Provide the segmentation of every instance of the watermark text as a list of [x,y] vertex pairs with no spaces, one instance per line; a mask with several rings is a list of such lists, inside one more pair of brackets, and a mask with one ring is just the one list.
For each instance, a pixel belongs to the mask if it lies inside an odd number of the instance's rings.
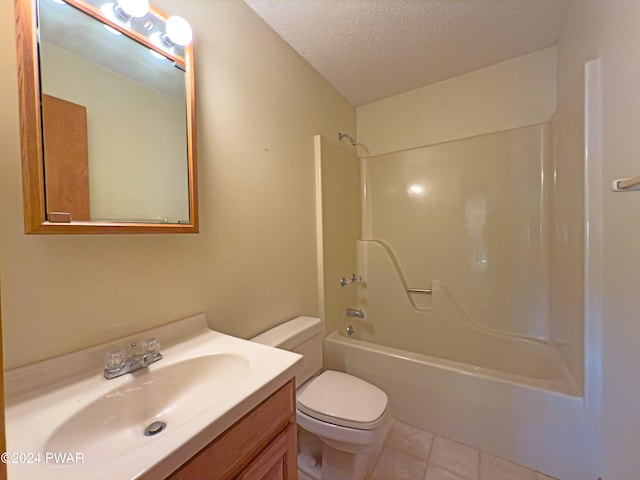
[[59,452],[47,451],[45,452],[5,452],[0,455],[0,462],[7,464],[37,464],[41,463],[52,464],[82,464],[85,460],[85,456],[83,452]]

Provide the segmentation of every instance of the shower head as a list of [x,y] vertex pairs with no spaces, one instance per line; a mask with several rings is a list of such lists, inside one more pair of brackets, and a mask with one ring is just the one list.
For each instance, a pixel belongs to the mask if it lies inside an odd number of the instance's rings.
[[352,136],[345,133],[338,132],[338,139],[340,142],[343,138],[347,138],[353,146],[356,146],[356,142],[354,138]]

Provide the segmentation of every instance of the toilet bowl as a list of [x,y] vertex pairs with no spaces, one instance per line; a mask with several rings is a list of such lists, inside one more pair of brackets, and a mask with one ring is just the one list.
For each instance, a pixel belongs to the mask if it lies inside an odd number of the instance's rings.
[[298,457],[299,479],[304,480],[362,480],[371,468],[381,448],[390,426],[390,419],[387,395],[379,388],[354,376],[340,372],[328,370],[321,373],[324,330],[320,319],[312,317],[297,317],[251,339],[256,342],[301,353],[304,357],[304,367],[296,378],[297,389],[296,393],[297,423],[302,430],[298,436],[299,450]]

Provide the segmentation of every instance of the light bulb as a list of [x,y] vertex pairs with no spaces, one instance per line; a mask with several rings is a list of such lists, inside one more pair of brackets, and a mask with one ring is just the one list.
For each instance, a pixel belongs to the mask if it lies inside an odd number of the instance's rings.
[[171,16],[166,23],[166,34],[168,38],[173,44],[184,47],[190,44],[194,35],[188,22],[184,18],[177,16]]
[[141,18],[145,16],[149,13],[150,8],[148,0],[119,0],[116,4],[115,8],[124,14],[127,18]]

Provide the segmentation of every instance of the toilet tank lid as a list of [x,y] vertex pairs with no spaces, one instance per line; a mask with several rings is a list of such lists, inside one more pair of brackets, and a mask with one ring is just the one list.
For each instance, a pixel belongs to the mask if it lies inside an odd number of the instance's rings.
[[324,328],[320,318],[307,316],[299,316],[270,329],[250,339],[251,341],[287,350],[292,349],[316,335],[324,333]]

